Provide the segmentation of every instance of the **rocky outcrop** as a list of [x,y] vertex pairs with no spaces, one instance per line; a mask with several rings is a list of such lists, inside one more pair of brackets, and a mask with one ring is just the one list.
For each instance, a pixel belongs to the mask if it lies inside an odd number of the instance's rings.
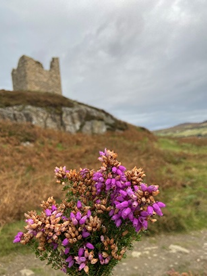
[[58,106],[53,104],[44,106],[41,101],[41,104],[39,104],[38,100],[36,105],[35,101],[31,104],[32,103],[19,102],[14,105],[8,104],[0,107],[0,120],[8,120],[18,122],[30,122],[31,124],[39,126],[43,128],[48,128],[52,129],[65,131],[71,133],[81,132],[89,134],[101,134],[109,130],[114,131],[122,131],[127,128],[127,124],[123,122],[118,120],[108,113],[102,110],[73,101],[70,105],[66,106]]

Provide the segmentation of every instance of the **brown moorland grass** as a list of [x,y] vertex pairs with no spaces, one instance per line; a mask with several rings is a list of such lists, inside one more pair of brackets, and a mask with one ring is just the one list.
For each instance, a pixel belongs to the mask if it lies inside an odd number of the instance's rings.
[[[85,135],[80,133],[73,135],[68,133],[42,129],[29,124],[22,124],[0,121],[0,196],[0,224],[22,219],[25,211],[38,208],[41,201],[52,195],[59,201],[63,196],[61,187],[56,184],[54,179],[53,172],[55,166],[62,166],[66,165],[68,169],[77,169],[86,167],[98,169],[100,164],[97,160],[99,151],[105,148],[111,149],[118,153],[118,158],[129,170],[135,166],[143,168],[146,174],[144,181],[149,184],[159,184],[161,192],[160,200],[166,200],[171,203],[171,195],[173,196],[176,204],[182,204],[176,209],[172,205],[172,213],[167,209],[161,223],[156,224],[157,231],[164,230],[170,231],[173,230],[183,229],[182,222],[179,218],[180,210],[189,205],[187,201],[183,203],[182,200],[183,186],[188,188],[183,191],[189,196],[189,190],[191,195],[191,188],[195,184],[190,180],[185,180],[191,177],[192,172],[190,162],[202,161],[207,156],[194,155],[184,152],[179,151],[175,152],[158,147],[158,139],[150,132],[142,128],[128,125],[128,130],[121,132],[109,132],[103,135]],[[183,174],[179,175],[179,168],[185,168],[186,159],[190,167],[185,169],[189,175],[184,179]],[[200,208],[197,203],[197,198],[193,199],[189,198],[191,204],[197,204],[195,208]],[[180,196],[181,200],[177,202],[177,193]],[[188,211],[192,213],[193,206]],[[174,143],[178,140],[171,140]],[[168,193],[164,191],[171,191]]]

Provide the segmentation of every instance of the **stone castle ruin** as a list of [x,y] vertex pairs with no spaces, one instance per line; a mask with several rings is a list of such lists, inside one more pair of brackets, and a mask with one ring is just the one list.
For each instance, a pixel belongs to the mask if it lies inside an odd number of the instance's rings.
[[61,87],[61,83],[59,63],[59,58],[52,58],[50,65],[50,70],[45,70],[40,62],[36,61],[29,57],[23,55],[19,60],[17,68],[12,70],[12,74],[13,90],[16,91],[29,91],[48,92],[57,94],[62,95]]

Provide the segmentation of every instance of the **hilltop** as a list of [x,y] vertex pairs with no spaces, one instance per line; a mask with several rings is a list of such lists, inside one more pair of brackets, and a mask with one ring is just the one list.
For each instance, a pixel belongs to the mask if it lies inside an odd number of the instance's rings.
[[180,137],[196,137],[194,136],[201,137],[207,137],[207,121],[203,121],[205,122],[197,123],[186,123],[180,124],[170,128],[158,130],[154,131],[153,133],[159,136],[163,136]]
[[75,101],[54,93],[45,92],[23,91],[10,91],[0,90],[0,120],[8,120],[21,123],[28,122],[34,125],[47,129],[51,129],[65,131],[71,133],[81,132],[91,134],[93,133],[102,134],[108,131],[125,131],[128,127],[126,123],[117,119],[112,115],[101,109]]

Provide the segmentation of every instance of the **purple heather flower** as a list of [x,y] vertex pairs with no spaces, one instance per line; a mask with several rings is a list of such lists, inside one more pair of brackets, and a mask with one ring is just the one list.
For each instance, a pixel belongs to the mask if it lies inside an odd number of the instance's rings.
[[86,260],[86,258],[84,257],[79,257],[80,262],[85,262]]
[[73,259],[72,255],[71,257],[70,255],[65,261],[67,262],[71,262]]
[[89,170],[86,168],[85,168],[80,171],[80,175],[83,177],[85,177],[87,173]]
[[104,178],[102,176],[98,179],[100,182],[104,182]]
[[122,188],[122,185],[120,181],[116,181],[116,186],[120,188]]
[[66,255],[69,253],[70,249],[70,247],[66,247],[68,248],[65,248],[64,253]]
[[86,247],[93,250],[94,248],[94,247],[91,243],[87,242],[86,245]]
[[119,201],[124,201],[124,198],[122,196],[118,196],[117,199]]
[[55,217],[57,218],[62,216],[62,213],[57,213]]
[[18,232],[18,233],[15,237],[13,241],[13,243],[17,243],[21,241],[21,238],[23,234],[23,232]]
[[147,220],[143,220],[142,223],[143,228],[146,230],[148,226],[148,221]]
[[134,185],[134,190],[135,192],[138,191],[139,187],[136,185]]
[[65,267],[64,267],[60,270],[63,271],[65,274],[67,271]]
[[150,214],[146,211],[142,211],[141,214],[141,216],[146,217]]
[[167,206],[162,202],[157,202],[157,205],[161,208],[163,208]]
[[135,229],[136,232],[139,232],[142,227],[141,223],[140,225],[139,223],[138,225]]
[[148,224],[147,220],[143,217],[139,217],[139,222],[142,224],[143,228],[147,229]]
[[128,206],[128,208],[123,209],[122,213],[122,217],[125,219],[131,212],[131,210]]
[[124,208],[129,206],[129,202],[127,201],[123,201],[121,204],[122,207]]
[[113,209],[109,212],[109,216],[113,216],[114,212],[114,209]]
[[116,214],[114,215],[113,215],[111,219],[114,220],[116,220],[120,218],[120,214]]
[[69,268],[73,266],[74,262],[74,260],[71,260],[68,265]]
[[100,239],[103,243],[104,239],[104,236],[102,235],[101,234]]
[[150,216],[153,215],[153,207],[152,206],[148,206],[147,209],[147,211]]
[[46,216],[51,216],[52,212],[51,214],[51,210],[47,209],[45,211]]
[[116,181],[113,177],[113,179],[111,179],[111,183],[114,187],[116,182]]
[[125,167],[121,165],[121,166],[118,167],[120,171],[121,169],[122,172],[126,170],[126,168]]
[[140,184],[142,191],[146,191],[148,188],[146,184],[142,183],[141,182],[141,186]]
[[128,187],[126,191],[129,196],[131,197],[134,193],[131,188],[132,187]]
[[58,246],[58,244],[54,242],[52,242],[51,245],[52,245],[54,250],[56,250]]
[[118,175],[122,175],[122,171],[119,169],[118,168],[116,172]]
[[81,219],[81,213],[78,211],[76,215],[76,219],[79,220]]
[[99,251],[98,256],[99,260],[102,261],[104,260],[102,255]]
[[111,258],[109,255],[104,261],[105,264],[108,264]]
[[156,203],[154,203],[153,206],[154,211],[160,216],[162,216],[163,215],[161,210],[158,204]]
[[118,227],[122,224],[122,220],[120,219],[119,219],[115,222],[116,226],[117,227]]
[[57,208],[55,205],[52,205],[52,209],[51,207],[52,211],[52,212],[58,209]]
[[138,202],[137,201],[133,201],[132,206],[132,207],[136,208],[138,206]]
[[87,212],[87,217],[89,218],[91,215],[91,211],[89,209]]
[[134,217],[133,212],[131,212],[128,216],[128,218],[131,220],[129,221],[133,221]]
[[133,226],[136,228],[138,226],[139,222],[137,218],[134,218],[133,221]]
[[85,263],[81,263],[79,267],[79,271],[83,269],[86,265]]
[[72,218],[72,221],[73,225],[77,225],[78,224],[78,220],[76,218]]
[[82,208],[82,204],[80,200],[78,200],[77,204],[77,208],[80,209]]
[[86,231],[82,232],[82,237],[85,238],[91,235],[90,234],[90,233]]
[[79,248],[78,252],[78,256],[81,257],[82,256],[84,252],[84,248],[82,247],[80,248]]
[[28,223],[26,224],[33,224],[34,223],[33,219],[27,219],[24,221]]
[[158,187],[153,186],[155,185],[150,185],[147,189],[149,193],[152,193],[153,191],[157,191]]
[[113,167],[112,170],[113,173],[116,173],[117,169],[116,167]]
[[62,219],[67,221],[69,219],[65,216],[62,216]]
[[63,246],[67,246],[69,242],[67,238],[65,238],[62,243]]
[[74,212],[73,214],[71,211],[70,216],[71,220],[73,218],[75,218]]
[[127,192],[123,190],[120,190],[119,193],[124,197],[128,196],[127,195]]
[[79,221],[80,226],[81,225],[85,223],[87,218],[87,215],[83,216]]
[[111,179],[108,178],[105,183],[106,185],[110,185],[111,183]]
[[131,186],[131,182],[127,181],[129,182],[125,182],[125,186],[127,187]]

